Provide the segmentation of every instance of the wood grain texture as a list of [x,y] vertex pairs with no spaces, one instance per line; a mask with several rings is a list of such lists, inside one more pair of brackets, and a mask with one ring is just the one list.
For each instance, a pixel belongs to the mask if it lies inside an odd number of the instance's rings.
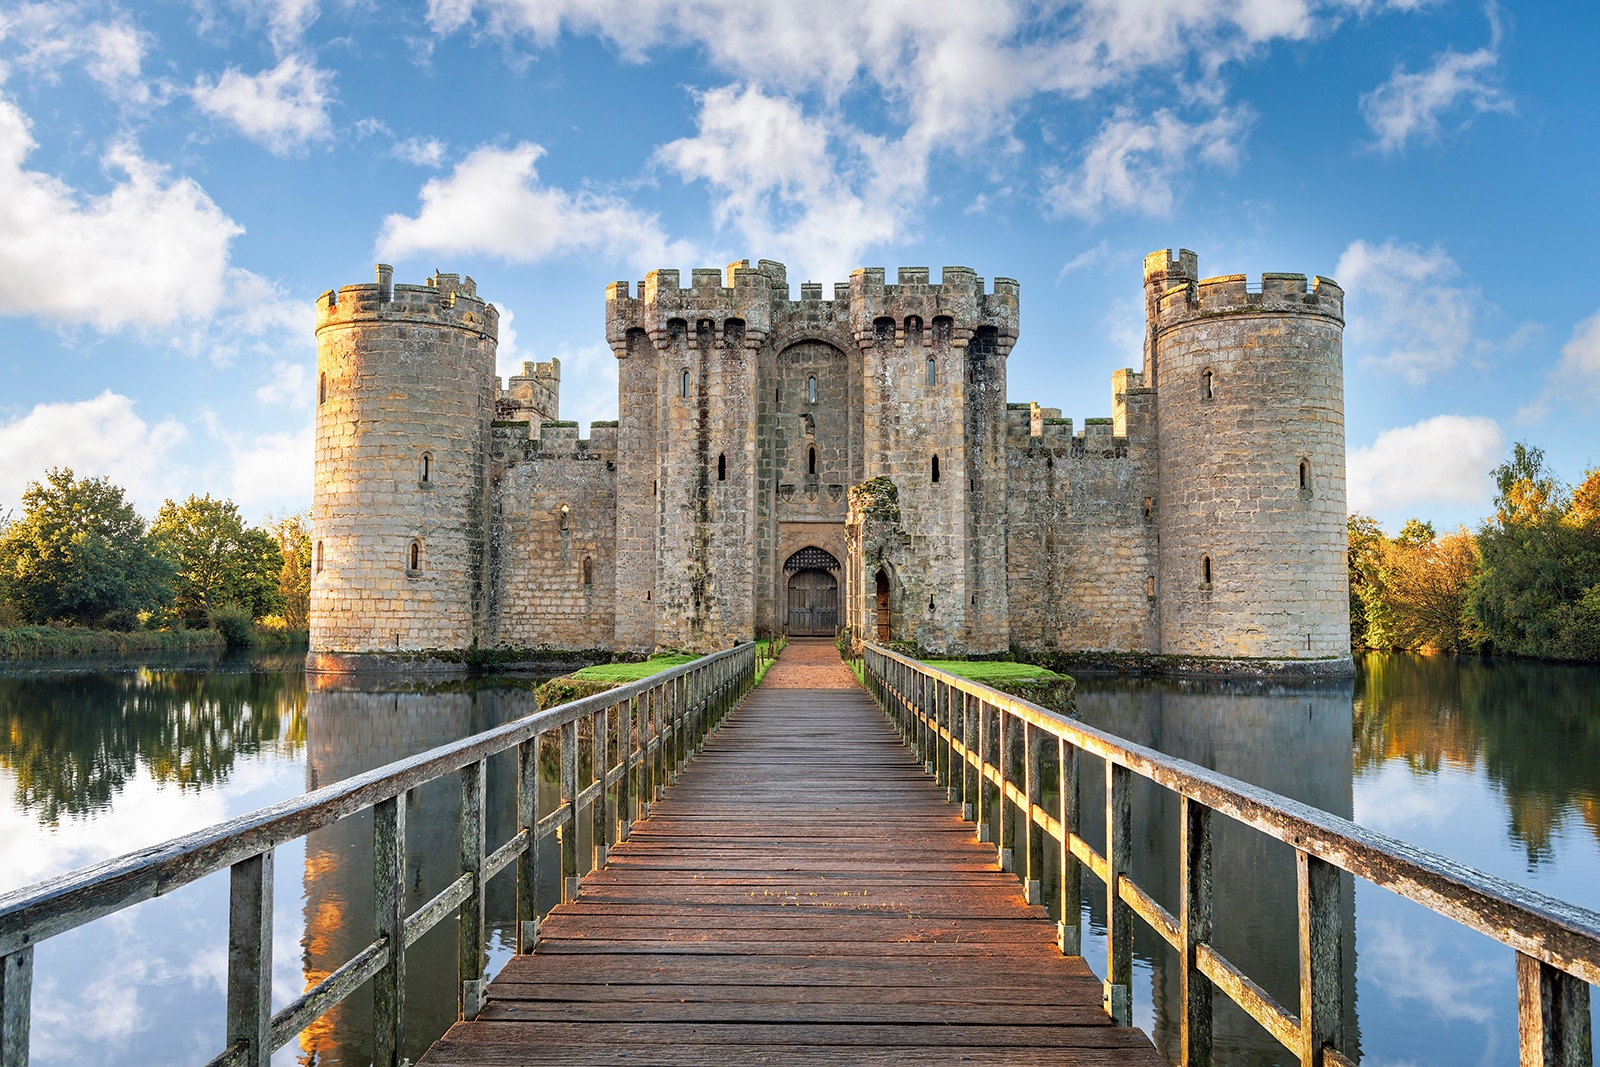
[[1030,906],[1016,877],[998,871],[994,847],[977,844],[972,828],[847,673],[824,670],[838,659],[829,643],[810,648],[795,642],[767,677],[781,683],[798,677],[833,689],[762,685],[733,713],[629,837],[611,850],[607,867],[584,878],[579,898],[558,907],[541,924],[535,952],[512,957],[494,981],[479,1019],[456,1024],[422,1059],[426,1067],[502,1064],[626,1062],[702,1064],[732,1057],[751,1063],[917,1063],[1161,1064],[1157,1053],[1139,1030],[1115,1027],[1101,1008],[1101,985],[1080,957],[1060,955],[1057,931],[1042,907]]

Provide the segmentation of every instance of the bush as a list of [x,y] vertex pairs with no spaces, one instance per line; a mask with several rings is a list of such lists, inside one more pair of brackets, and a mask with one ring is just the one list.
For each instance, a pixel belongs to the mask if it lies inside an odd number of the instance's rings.
[[126,633],[139,629],[139,618],[138,613],[124,609],[118,609],[106,613],[98,620],[97,627],[104,630]]
[[250,611],[237,603],[227,603],[212,608],[209,613],[210,626],[222,636],[229,647],[247,647],[254,641],[254,630]]

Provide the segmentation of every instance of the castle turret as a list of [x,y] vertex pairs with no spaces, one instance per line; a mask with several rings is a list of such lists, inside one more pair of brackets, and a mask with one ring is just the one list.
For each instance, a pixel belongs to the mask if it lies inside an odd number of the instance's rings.
[[1154,252],[1144,262],[1160,466],[1158,510],[1161,653],[1180,656],[1329,661],[1333,670],[1349,668],[1342,356],[1343,292],[1332,280],[1318,277],[1308,291],[1304,275],[1268,274],[1254,287],[1241,274],[1200,280],[1194,254]]
[[365,654],[459,651],[477,646],[484,632],[486,495],[485,464],[496,400],[497,310],[477,297],[472,279],[440,273],[423,285],[393,285],[391,267],[377,266],[377,284],[349,286],[323,294],[317,305],[318,369],[313,507],[314,549],[310,620],[312,669],[341,670],[359,667]]

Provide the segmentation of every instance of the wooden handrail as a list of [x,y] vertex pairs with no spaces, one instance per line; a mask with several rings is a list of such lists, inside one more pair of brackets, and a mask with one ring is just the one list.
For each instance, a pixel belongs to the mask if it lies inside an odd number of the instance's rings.
[[[471,1018],[481,1000],[486,928],[483,918],[484,884],[506,865],[518,864],[517,923],[519,952],[531,951],[537,931],[537,840],[559,834],[563,899],[574,899],[580,886],[575,831],[586,814],[595,832],[594,868],[604,867],[606,846],[625,837],[633,817],[640,817],[754,681],[756,644],[744,643],[622,686],[542,711],[169,841],[54,877],[0,896],[0,1067],[26,1067],[28,1056],[34,947],[38,942],[231,867],[227,1047],[210,1063],[267,1067],[272,1053],[369,979],[373,981],[377,1063],[398,1065],[403,1032],[404,948],[449,915],[460,913],[460,1011]],[[374,809],[375,938],[351,959],[276,1015],[270,1013],[272,850],[368,808]],[[461,778],[461,877],[411,915],[405,913],[405,795],[427,783],[457,772]],[[518,832],[490,851],[484,835],[485,761],[512,748],[518,750]],[[537,787],[540,744],[552,731],[560,738],[561,806],[557,812],[541,812]],[[593,728],[590,781],[579,783],[578,722],[587,719]],[[617,726],[617,754],[610,752],[613,715]]]
[[[990,812],[1000,804],[999,866],[1019,871],[1032,898],[1041,836],[1053,838],[1062,855],[1062,950],[1078,950],[1078,871],[1085,866],[1108,886],[1106,1006],[1119,1023],[1129,1019],[1129,918],[1137,916],[1177,950],[1184,963],[1181,1047],[1185,1064],[1211,1060],[1210,995],[1220,988],[1310,1067],[1344,1060],[1339,955],[1338,870],[1357,875],[1513,948],[1518,954],[1519,1013],[1524,1063],[1590,1067],[1589,985],[1600,983],[1600,913],[1490,875],[1308,805],[1132,742],[868,642],[862,663],[869,688],[911,745],[946,785],[985,841]],[[1298,1015],[1278,1004],[1210,946],[1210,814],[1218,813],[1296,849],[1299,888],[1301,996]],[[1183,810],[1179,916],[1162,910],[1130,877],[1128,780],[1135,773],[1180,796]],[[1078,754],[1096,756],[1107,766],[1106,856],[1099,855],[1077,835]],[[1058,739],[1063,813],[1059,818],[1037,806],[1040,756],[1032,730]],[[1005,814],[1026,812],[1028,838],[1012,843]],[[1020,758],[1013,737],[1027,731]],[[1026,789],[1012,778],[1020,762]],[[1025,852],[1019,864],[1012,853],[1014,843]]]

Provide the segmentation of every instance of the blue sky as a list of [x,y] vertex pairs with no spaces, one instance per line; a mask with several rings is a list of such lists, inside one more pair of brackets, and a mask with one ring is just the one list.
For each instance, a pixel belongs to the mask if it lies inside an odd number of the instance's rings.
[[1490,509],[1489,470],[1517,439],[1538,443],[1569,482],[1600,461],[1600,287],[1595,286],[1600,109],[1588,75],[1600,45],[1600,10],[1589,4],[1487,5],[1420,0],[1098,0],[1037,5],[916,0],[778,5],[735,0],[436,0],[424,5],[335,0],[178,1],[138,6],[97,3],[0,4],[0,509],[52,463],[116,478],[149,515],[165,496],[207,491],[236,498],[250,517],[309,504],[313,299],[328,287],[366,281],[380,259],[411,283],[438,269],[471,274],[503,312],[502,373],[525,359],[563,358],[565,418],[615,418],[615,362],[603,343],[603,285],[659,267],[719,266],[738,258],[784,260],[792,283],[843,280],[854,265],[963,266],[1022,282],[1022,338],[1010,359],[1010,399],[1060,407],[1075,420],[1110,414],[1110,372],[1138,364],[1143,253],[1181,245],[1198,251],[1203,274],[1290,271],[1334,276],[1347,290],[1346,375],[1351,504],[1395,527],[1408,515],[1469,524]]

